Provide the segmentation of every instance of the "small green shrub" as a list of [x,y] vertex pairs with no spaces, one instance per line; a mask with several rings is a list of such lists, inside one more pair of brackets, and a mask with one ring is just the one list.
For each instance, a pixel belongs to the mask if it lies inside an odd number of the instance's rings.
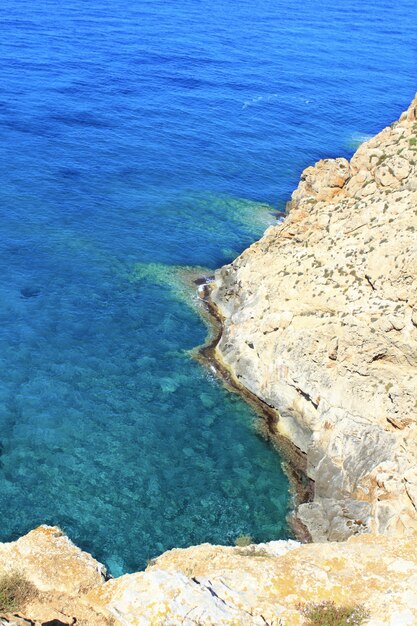
[[[388,157],[386,154],[384,154],[380,156],[377,163],[377,166],[381,165]],[[367,181],[367,184],[371,182],[374,182],[372,181]]]
[[23,574],[16,572],[0,575],[0,610],[10,612],[21,609],[28,601],[36,595],[36,589],[32,583],[25,578]]
[[338,608],[333,601],[324,601],[320,603],[312,603],[301,605],[297,607],[306,619],[305,626],[360,626],[369,616],[369,612],[361,605],[342,606]]
[[413,137],[412,136],[409,140],[409,145],[412,146],[416,146],[417,144],[417,138]]
[[251,545],[253,542],[253,538],[249,535],[241,535],[237,537],[235,541],[235,545],[239,547],[245,547]]
[[238,553],[240,556],[244,556],[258,558],[272,558],[271,555],[266,552],[265,549],[259,548],[255,545],[249,545],[251,546],[243,547],[240,551],[239,549]]

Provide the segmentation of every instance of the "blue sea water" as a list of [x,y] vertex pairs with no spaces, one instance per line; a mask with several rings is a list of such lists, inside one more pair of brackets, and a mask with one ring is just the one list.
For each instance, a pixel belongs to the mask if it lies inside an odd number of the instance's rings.
[[0,260],[0,502],[3,513],[0,540],[11,540],[42,522],[60,525],[78,544],[106,563],[114,575],[144,567],[147,559],[171,547],[204,542],[231,543],[244,533],[259,541],[287,537],[288,485],[277,455],[257,431],[253,410],[225,389],[189,355],[190,350],[204,341],[206,329],[177,277],[182,267],[198,265],[212,269],[231,260],[275,220],[269,209],[282,208],[304,167],[321,157],[351,154],[360,141],[397,117],[417,90],[417,24],[414,0],[293,1],[289,0],[164,0],[3,0],[0,6]]

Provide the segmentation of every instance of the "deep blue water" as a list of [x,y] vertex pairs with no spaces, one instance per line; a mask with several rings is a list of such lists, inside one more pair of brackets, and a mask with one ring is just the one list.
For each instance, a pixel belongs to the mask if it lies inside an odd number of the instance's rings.
[[265,205],[281,209],[304,167],[320,157],[351,154],[357,143],[400,115],[417,88],[417,24],[414,0],[276,1],[268,0],[164,0],[3,0],[0,6],[1,261],[0,284],[0,419],[1,429],[0,468],[1,540],[13,539],[42,521],[61,525],[74,541],[108,564],[114,575],[142,567],[147,559],[168,548],[204,542],[231,543],[242,533],[259,540],[287,537],[288,486],[278,456],[256,432],[253,413],[240,399],[230,394],[190,357],[188,350],[203,342],[206,330],[177,279],[177,266],[220,267],[253,241],[273,219]]

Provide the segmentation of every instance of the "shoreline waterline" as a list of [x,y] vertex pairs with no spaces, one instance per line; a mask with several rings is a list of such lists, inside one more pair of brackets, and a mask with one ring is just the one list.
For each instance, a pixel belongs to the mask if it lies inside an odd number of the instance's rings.
[[311,536],[304,524],[297,516],[297,510],[299,505],[312,501],[314,496],[314,482],[307,475],[306,466],[307,460],[306,456],[291,440],[279,433],[274,426],[280,419],[278,411],[266,403],[239,382],[228,367],[219,357],[216,348],[221,338],[223,329],[223,318],[217,306],[210,297],[210,284],[214,277],[202,277],[194,281],[199,286],[198,294],[202,304],[200,314],[209,329],[206,342],[201,346],[192,351],[194,358],[217,376],[228,391],[239,395],[254,411],[258,418],[257,425],[262,435],[272,446],[282,459],[282,468],[289,481],[290,487],[291,509],[287,517],[287,522],[296,539],[304,543],[312,542]]

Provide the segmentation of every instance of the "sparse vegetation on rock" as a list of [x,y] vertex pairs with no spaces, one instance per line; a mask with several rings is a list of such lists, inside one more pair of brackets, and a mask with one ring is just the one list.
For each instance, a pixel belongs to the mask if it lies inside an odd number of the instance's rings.
[[20,571],[11,571],[13,572],[0,574],[0,611],[5,612],[12,612],[20,610],[25,606],[27,602],[35,597],[37,592],[36,588]]
[[253,542],[253,538],[249,535],[239,535],[235,540],[235,545],[239,547],[245,547],[251,545]]
[[299,610],[305,618],[305,626],[360,626],[369,615],[369,612],[362,605],[346,606],[338,606],[332,601],[324,601],[319,603],[312,603],[299,605]]

